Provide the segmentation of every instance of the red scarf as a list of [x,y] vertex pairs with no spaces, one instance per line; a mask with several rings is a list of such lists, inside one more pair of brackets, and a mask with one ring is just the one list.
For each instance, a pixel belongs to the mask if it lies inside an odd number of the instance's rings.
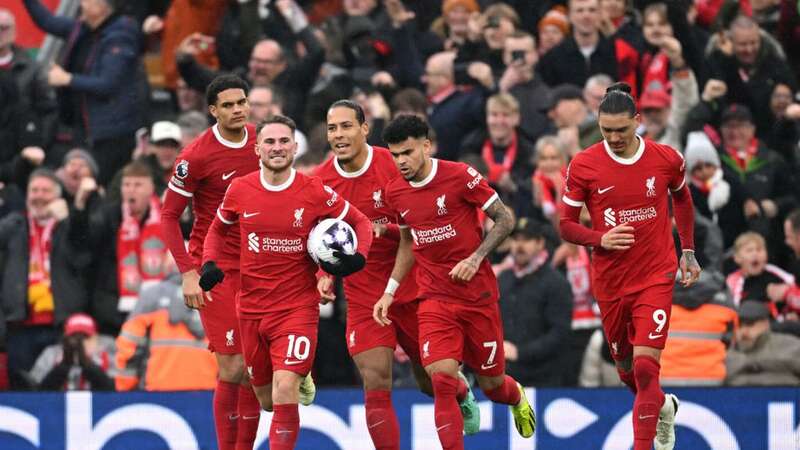
[[747,148],[742,151],[740,151],[729,146],[725,147],[727,152],[734,160],[742,171],[746,170],[749,163],[757,153],[758,149],[758,141],[756,138],[752,138]]
[[54,301],[51,286],[51,266],[52,236],[56,223],[56,219],[49,219],[41,225],[28,213],[29,238],[28,300],[29,308],[29,314],[24,324],[29,325],[53,324]]
[[649,90],[665,90],[671,93],[671,84],[669,78],[669,58],[661,51],[654,54],[646,54],[643,59],[642,66],[644,69],[643,73],[642,92],[646,92]]
[[566,258],[566,275],[572,290],[574,301],[572,321],[572,329],[579,329],[593,328],[600,325],[599,311],[594,308],[594,299],[591,292],[590,259],[588,252],[584,246],[577,246],[577,253]]
[[122,219],[117,237],[117,251],[118,285],[120,297],[118,308],[121,311],[130,311],[134,306],[143,283],[162,280],[165,275],[164,266],[164,259],[166,255],[166,246],[161,235],[160,215],[161,205],[158,197],[153,196],[150,201],[148,216],[142,227],[136,217],[131,214],[130,209],[127,203],[122,203]]
[[517,133],[513,133],[511,142],[507,148],[502,162],[498,164],[495,160],[494,155],[493,145],[490,139],[486,139],[482,148],[482,156],[488,168],[488,179],[489,183],[497,183],[502,175],[510,171],[514,164],[517,155],[518,143]]
[[[544,214],[548,217],[553,216],[557,211],[557,206],[563,194],[563,183],[560,188],[556,186],[552,179],[537,169],[532,176],[532,181],[535,186],[537,185],[540,187],[541,197],[541,207]],[[562,179],[566,178],[566,167],[562,167],[561,172]]]

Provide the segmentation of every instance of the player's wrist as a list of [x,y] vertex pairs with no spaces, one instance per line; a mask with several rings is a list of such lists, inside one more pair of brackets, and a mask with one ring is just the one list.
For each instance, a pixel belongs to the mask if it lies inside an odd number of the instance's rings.
[[384,291],[384,295],[389,295],[393,297],[399,287],[400,283],[394,279],[390,278],[387,283],[387,285]]

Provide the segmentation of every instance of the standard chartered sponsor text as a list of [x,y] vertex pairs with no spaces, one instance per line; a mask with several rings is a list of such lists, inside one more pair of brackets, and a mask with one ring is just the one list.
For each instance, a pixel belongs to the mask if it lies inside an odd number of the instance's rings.
[[267,237],[262,238],[262,250],[271,252],[284,253],[304,252],[303,240],[301,238],[291,239],[279,239]]
[[445,226],[424,230],[415,230],[416,238],[417,236],[418,245],[438,242],[455,237],[457,234],[456,230],[452,227],[452,223]]
[[618,210],[618,223],[633,222],[638,222],[646,220],[655,218],[657,214],[655,207],[651,206],[650,207],[646,207],[634,209],[622,210]]

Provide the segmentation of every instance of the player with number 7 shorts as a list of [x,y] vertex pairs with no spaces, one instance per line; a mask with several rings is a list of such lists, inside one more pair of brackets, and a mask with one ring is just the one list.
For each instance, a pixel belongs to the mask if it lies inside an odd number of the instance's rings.
[[[395,264],[383,295],[374,307],[373,317],[380,325],[390,325],[389,309],[394,300],[395,289],[416,261],[420,302],[418,313],[421,361],[432,380],[434,395],[434,418],[440,442],[445,450],[464,448],[463,421],[458,402],[466,393],[466,386],[457,376],[460,362],[471,367],[477,375],[478,384],[490,401],[510,405],[517,431],[524,437],[531,438],[535,429],[534,413],[520,384],[505,373],[502,323],[498,303],[499,292],[496,279],[486,256],[509,235],[513,227],[512,215],[485,179],[473,168],[465,164],[430,158],[429,126],[416,115],[400,115],[386,126],[383,137],[401,174],[386,185],[386,202],[396,215],[401,234]],[[494,220],[495,226],[483,237],[478,215],[478,207]]]
[[257,130],[256,151],[260,159],[260,170],[234,180],[227,191],[205,240],[200,286],[208,290],[224,278],[223,272],[216,267],[215,260],[223,251],[228,228],[234,225],[239,229],[241,238],[240,253],[241,270],[238,309],[244,359],[255,393],[264,408],[272,403],[274,412],[269,435],[270,450],[289,450],[295,447],[299,432],[298,391],[301,381],[311,370],[315,354],[319,316],[319,296],[316,289],[318,268],[311,259],[306,249],[309,233],[320,220],[328,218],[342,219],[355,229],[358,245],[355,254],[338,254],[339,262],[330,269],[334,275],[345,276],[362,269],[372,241],[372,225],[368,218],[322,182],[320,178],[303,175],[291,168],[297,145],[293,138],[296,128],[291,118],[275,114],[260,124]]
[[[635,134],[641,120],[629,87],[626,83],[617,83],[608,88],[599,108],[599,126],[604,140],[578,153],[570,164],[566,175],[560,231],[563,240],[593,248],[592,269],[592,287],[600,309],[603,326],[620,378],[635,394],[633,409],[634,450],[673,450],[675,443],[674,421],[679,402],[673,394],[664,394],[659,384],[660,356],[668,335],[673,289],[678,265],[673,238],[669,204],[671,198],[682,249],[680,264],[683,285],[688,287],[698,279],[701,269],[694,256],[693,230],[694,222],[692,199],[685,182],[685,165],[682,155],[673,148],[646,140]],[[591,215],[592,229],[579,224],[579,214],[584,205]]]

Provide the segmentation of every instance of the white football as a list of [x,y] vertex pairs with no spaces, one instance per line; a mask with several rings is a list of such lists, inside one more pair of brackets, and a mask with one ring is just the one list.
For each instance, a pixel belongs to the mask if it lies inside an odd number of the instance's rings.
[[334,250],[338,250],[346,254],[355,254],[357,247],[357,238],[354,230],[348,223],[337,219],[330,218],[320,221],[311,231],[307,243],[307,249],[312,259],[318,264],[322,261],[332,264],[336,264],[340,261],[332,255]]

